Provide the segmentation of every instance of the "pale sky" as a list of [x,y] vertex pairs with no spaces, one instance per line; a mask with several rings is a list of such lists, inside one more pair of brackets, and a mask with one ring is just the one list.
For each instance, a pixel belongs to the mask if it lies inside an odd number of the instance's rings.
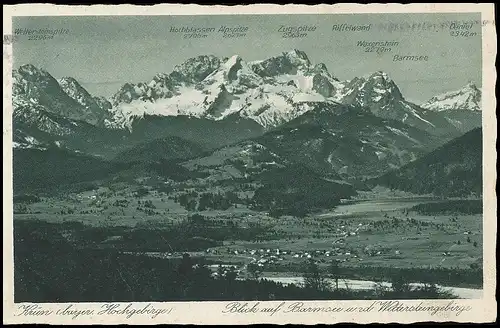
[[[170,16],[85,16],[15,17],[12,28],[49,29],[65,28],[70,30],[67,35],[56,35],[50,40],[28,40],[27,36],[20,37],[14,45],[14,67],[29,63],[46,70],[55,77],[72,76],[93,94],[110,97],[125,82],[136,83],[150,81],[155,74],[162,72],[170,73],[174,66],[181,63],[190,57],[206,54],[227,57],[237,54],[247,61],[265,59],[293,49],[305,51],[312,63],[325,63],[331,74],[342,80],[347,80],[381,70],[387,72],[397,84],[406,98],[417,103],[422,102],[439,93],[457,89],[472,81],[481,87],[481,30],[479,25],[475,25],[470,32],[477,32],[476,36],[450,36],[449,28],[438,28],[429,30],[388,32],[381,29],[380,24],[429,22],[438,24],[448,21],[480,20],[480,14],[356,14],[334,15],[318,15]],[[246,38],[224,39],[217,33],[209,34],[207,38],[186,40],[180,33],[170,33],[170,27],[218,27],[249,26]],[[356,46],[357,41],[398,41],[400,45],[381,55],[364,52],[364,48]],[[284,38],[278,30],[281,25],[290,26],[313,25],[318,27],[305,38]],[[342,23],[357,25],[373,24],[369,32],[344,32],[332,31],[332,25]],[[427,55],[430,59],[426,62],[394,62],[392,57],[396,55]]]

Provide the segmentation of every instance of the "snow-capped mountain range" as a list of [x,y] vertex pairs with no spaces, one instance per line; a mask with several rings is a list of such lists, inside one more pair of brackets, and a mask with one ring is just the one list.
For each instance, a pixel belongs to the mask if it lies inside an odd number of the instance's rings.
[[[113,127],[130,127],[132,121],[145,115],[171,116],[186,115],[219,120],[236,113],[244,117],[251,118],[266,128],[272,128],[289,121],[322,104],[334,103],[353,104],[369,108],[375,115],[385,118],[399,120],[413,126],[429,131],[449,130],[449,122],[435,112],[440,110],[440,103],[436,103],[434,98],[430,100],[427,107],[418,106],[406,100],[393,80],[385,73],[380,71],[349,81],[340,81],[330,73],[324,63],[313,64],[304,52],[299,50],[293,50],[265,60],[248,62],[236,55],[229,58],[219,58],[212,56],[201,56],[193,58],[178,66],[169,74],[159,74],[148,83],[126,84],[112,97],[113,109],[112,119],[107,123]],[[448,95],[448,102],[455,101],[456,108],[475,110],[480,104],[480,97],[464,98],[461,92]]]
[[[481,92],[472,83],[459,90],[434,97],[420,107],[405,99],[395,82],[385,73],[380,71],[348,81],[339,81],[323,63],[313,64],[302,50],[293,50],[264,60],[249,62],[237,55],[227,58],[220,58],[210,55],[194,57],[175,67],[171,73],[159,73],[149,81],[135,84],[126,83],[108,100],[101,97],[94,97],[73,78],[65,77],[57,81],[47,72],[32,65],[24,65],[13,72],[13,102],[15,127],[28,127],[47,134],[71,135],[73,126],[81,128],[82,122],[106,130],[131,130],[135,122],[148,117],[189,117],[219,121],[236,116],[254,121],[267,130],[277,127],[317,108],[337,108],[339,104],[364,107],[376,116],[386,119],[396,120],[436,135],[450,136],[471,128],[466,121],[470,115],[457,116],[449,111],[475,113],[480,110]],[[40,143],[25,130],[18,133],[26,143]],[[65,124],[59,124],[62,118]],[[475,120],[472,127],[478,124]]]
[[436,111],[455,110],[460,110],[481,111],[481,91],[474,83],[470,82],[465,86],[458,90],[447,92],[433,97],[425,103],[421,105],[422,108]]
[[169,74],[159,74],[147,83],[126,84],[112,97],[113,109],[113,120],[109,121],[109,126],[120,127],[130,127],[132,119],[146,115],[170,116],[185,115],[219,120],[236,113],[254,120],[265,127],[273,127],[295,118],[310,109],[309,103],[336,101],[340,100],[344,85],[335,78],[330,75],[324,64],[312,65],[305,53],[298,50],[294,50],[266,60],[246,63],[239,55],[220,59],[213,56],[201,56],[193,58],[178,66]]

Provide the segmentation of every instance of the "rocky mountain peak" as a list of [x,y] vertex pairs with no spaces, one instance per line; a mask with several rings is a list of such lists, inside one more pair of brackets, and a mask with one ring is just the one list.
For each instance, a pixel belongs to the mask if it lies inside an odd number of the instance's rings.
[[433,97],[420,106],[423,108],[435,111],[454,110],[462,110],[477,111],[481,110],[481,90],[470,80],[465,86],[457,90],[447,92]]
[[21,66],[17,69],[17,73],[21,74],[24,78],[35,77],[51,77],[49,73],[45,70],[37,67],[31,64],[26,64]]
[[382,71],[376,71],[370,75],[370,78],[377,78],[385,80],[389,82],[393,81],[392,80],[388,74],[386,72]]
[[170,80],[170,78],[169,74],[165,73],[158,73],[153,77],[152,81],[158,82],[163,81]]
[[137,99],[142,99],[146,100],[144,96],[145,96],[145,89],[150,89],[146,84],[140,83],[136,85],[130,83],[126,83],[111,97],[113,105],[117,105],[121,103],[129,103]]
[[387,73],[380,71],[378,71],[366,76],[359,78],[355,78],[349,82],[346,88],[347,90],[344,99],[344,103],[355,103],[364,106],[370,107],[376,105],[377,108],[382,107],[387,107],[391,102],[403,100],[404,99],[396,83],[391,79]]
[[257,74],[263,77],[272,77],[285,74],[296,74],[300,71],[306,71],[310,69],[311,63],[305,52],[296,49],[290,50],[292,51],[284,52],[278,56],[269,58],[261,61],[257,61],[250,63],[251,69]]
[[68,96],[79,104],[85,109],[86,113],[85,115],[86,121],[92,124],[102,124],[104,119],[108,118],[111,107],[111,103],[103,97],[93,97],[74,77],[63,77],[58,81],[61,88]]
[[[326,65],[323,63],[319,63],[313,66],[315,67],[312,68],[312,72],[316,74],[320,74],[325,75],[329,77],[331,77],[331,76],[328,70]],[[336,78],[333,79],[337,80]]]
[[60,86],[65,93],[80,104],[87,108],[92,105],[94,105],[89,102],[93,102],[93,98],[80,84],[77,80],[71,77],[63,77],[58,81]]
[[64,77],[58,80],[59,84],[64,91],[69,95],[76,93],[83,93],[86,95],[84,96],[92,97],[80,84],[77,80],[71,77]]
[[60,84],[66,84],[79,85],[78,81],[72,77],[66,76],[68,77],[62,77],[59,81]]
[[469,92],[476,92],[480,93],[480,88],[478,88],[476,84],[472,81],[468,81],[468,82],[465,86],[458,90]]
[[184,82],[188,82],[193,83],[199,82],[203,80],[218,68],[220,67],[221,63],[221,59],[213,55],[199,55],[201,56],[193,57],[188,59],[183,63],[179,65],[175,66],[171,76]]
[[239,55],[235,55],[231,57],[224,63],[224,67],[227,71],[227,79],[230,81],[236,80],[238,71],[242,68],[242,59]]
[[48,87],[52,85],[56,85],[57,81],[45,70],[37,67],[31,64],[21,65],[17,70],[15,68],[12,73],[13,79],[13,89],[16,90],[15,93],[36,93],[36,88],[31,88],[33,83],[41,86]]
[[296,49],[294,49],[283,54],[293,63],[310,65],[311,64],[309,59],[306,53],[303,51]]
[[368,79],[368,83],[366,86],[370,88],[372,93],[377,97],[379,95],[389,93],[391,97],[397,100],[402,100],[403,97],[399,88],[396,84],[390,77],[388,74],[382,71],[377,71],[371,75]]
[[13,99],[14,111],[22,109],[24,116],[37,117],[39,112],[41,111],[57,115],[65,119],[80,120],[91,124],[98,125],[102,124],[104,119],[109,116],[110,103],[102,99],[98,99],[89,94],[87,91],[78,81],[71,77],[64,77],[58,81],[45,70],[35,67],[34,65],[28,64],[20,67],[13,72],[14,77],[13,90]]

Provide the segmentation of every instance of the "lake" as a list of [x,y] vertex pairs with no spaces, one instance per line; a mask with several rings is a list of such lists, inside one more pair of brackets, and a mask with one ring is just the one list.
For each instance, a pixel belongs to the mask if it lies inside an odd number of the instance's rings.
[[[439,287],[448,291],[455,295],[459,298],[466,299],[478,299],[482,298],[483,293],[483,289],[478,289],[455,287],[450,287],[437,285]],[[347,288],[355,290],[367,290],[374,289],[377,283],[372,281],[363,280],[339,279],[339,288]],[[281,283],[285,285],[290,284],[299,284],[303,283],[303,277],[260,277],[263,279]],[[391,283],[383,282],[379,284],[385,287],[390,287]],[[325,279],[334,286],[335,284],[334,279]],[[412,283],[411,286],[416,287],[424,285],[417,283]]]

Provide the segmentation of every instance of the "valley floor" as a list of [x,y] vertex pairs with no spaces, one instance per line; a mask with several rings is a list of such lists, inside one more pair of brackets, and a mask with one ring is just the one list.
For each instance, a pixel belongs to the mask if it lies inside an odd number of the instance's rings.
[[[402,195],[377,199],[376,193],[363,195],[365,199],[347,202],[334,209],[300,218],[285,216],[274,218],[264,213],[253,211],[242,205],[223,211],[188,212],[163,194],[155,191],[139,197],[129,190],[114,191],[102,188],[63,197],[42,198],[37,202],[16,206],[15,222],[42,222],[57,223],[62,227],[69,227],[75,222],[82,223],[88,233],[77,232],[71,228],[62,228],[64,237],[79,248],[112,249],[128,254],[145,255],[156,258],[181,258],[186,252],[193,258],[203,258],[215,275],[220,266],[234,266],[240,279],[258,276],[281,280],[295,279],[303,274],[304,263],[312,259],[326,273],[332,261],[338,263],[336,278],[373,282],[388,282],[394,275],[405,275],[409,282],[418,283],[428,281],[444,286],[482,288],[482,276],[470,272],[482,272],[482,214],[445,213],[424,213],[413,206],[421,204],[441,203],[442,199]],[[172,236],[172,229],[187,221],[192,222],[193,214],[198,214],[202,227],[197,230],[188,225]],[[192,244],[186,245],[186,240],[193,240]],[[466,295],[478,295],[468,291]],[[181,243],[176,237],[185,239]]]

